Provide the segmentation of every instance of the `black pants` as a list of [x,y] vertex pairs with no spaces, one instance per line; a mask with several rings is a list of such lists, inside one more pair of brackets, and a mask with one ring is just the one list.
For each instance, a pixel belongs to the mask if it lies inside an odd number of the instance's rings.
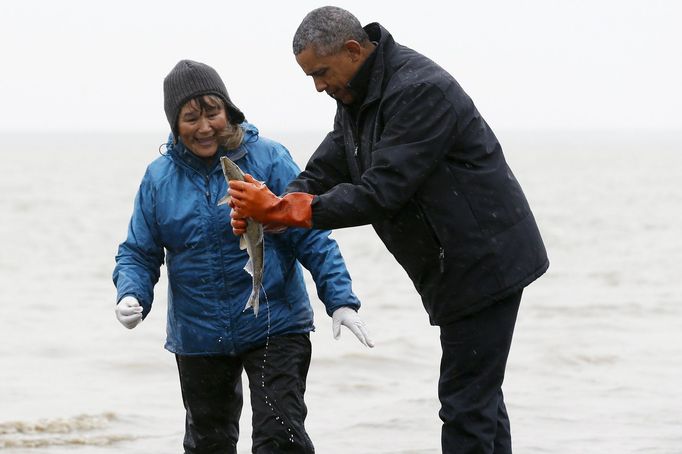
[[442,355],[439,386],[439,397],[441,404],[440,417],[443,422],[442,431],[442,453],[447,454],[508,454],[512,453],[510,426],[501,388],[522,292],[518,292],[482,311],[448,325],[441,326],[441,337]]
[[244,369],[248,376],[253,417],[252,452],[258,454],[295,453],[308,454],[314,453],[313,445],[303,425],[308,411],[304,401],[306,380],[311,358],[311,346],[308,334],[298,334],[271,337],[268,346],[244,353],[236,357],[220,356],[188,356],[176,355],[183,400],[186,411],[186,427],[184,443],[185,454],[236,454],[236,447],[239,434],[239,420],[243,403],[241,375]]

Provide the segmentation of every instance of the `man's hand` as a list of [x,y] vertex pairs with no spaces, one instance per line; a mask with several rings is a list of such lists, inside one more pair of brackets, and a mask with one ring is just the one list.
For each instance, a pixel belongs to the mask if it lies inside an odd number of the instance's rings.
[[131,296],[126,296],[117,304],[115,310],[116,316],[120,323],[128,329],[132,329],[138,325],[142,320],[142,311],[143,309],[136,298]]
[[369,335],[365,324],[354,309],[347,307],[342,307],[335,310],[332,315],[333,323],[333,334],[335,339],[339,339],[341,330],[341,325],[345,326],[354,333],[361,343],[371,348],[374,344]]
[[262,223],[265,221],[264,217],[281,199],[271,192],[265,184],[258,181],[249,174],[244,174],[244,181],[233,180],[229,182],[229,188],[228,192],[231,197],[231,201],[230,205],[233,207],[233,220],[236,215],[241,218],[250,218]]
[[[229,182],[229,188],[228,192],[231,197],[230,205],[233,209],[231,216],[233,220],[250,218],[261,224],[280,227],[288,226],[312,228],[312,203],[314,196],[310,194],[297,192],[287,194],[282,197],[278,197],[269,190],[266,185],[257,181],[250,174],[244,174],[245,181],[233,180]],[[237,222],[233,229],[235,234],[243,233],[245,222]]]

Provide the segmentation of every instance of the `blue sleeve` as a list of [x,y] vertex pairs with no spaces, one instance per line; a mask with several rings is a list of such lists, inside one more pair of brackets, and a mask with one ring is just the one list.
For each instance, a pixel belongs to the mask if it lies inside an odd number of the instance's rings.
[[287,186],[300,172],[298,165],[296,164],[287,148],[282,145],[274,142],[275,153],[273,155],[269,173],[267,177],[266,183],[271,192],[277,195],[281,195]]
[[290,237],[297,259],[311,274],[316,286],[318,298],[324,303],[327,312],[330,317],[337,308],[348,305],[356,310],[360,308],[360,302],[352,289],[352,281],[336,241],[331,238],[329,230],[317,230],[294,228],[289,228],[286,233]]
[[[337,243],[330,236],[331,231],[290,228],[280,235],[285,235],[296,258],[311,274],[316,286],[318,298],[324,303],[327,312],[330,316],[338,307],[349,306],[357,310],[360,306],[360,302],[352,290],[352,281]],[[281,151],[275,158],[267,184],[273,193],[281,194],[292,179],[298,175],[299,169],[285,148],[281,146]]]
[[128,295],[135,296],[143,307],[143,317],[149,313],[153,300],[153,289],[160,276],[160,268],[164,260],[164,249],[160,242],[158,228],[155,218],[154,211],[155,204],[154,200],[155,196],[151,182],[147,171],[143,179],[135,199],[133,213],[129,224],[127,238],[119,247],[116,259],[116,264],[113,274],[113,280],[117,290],[117,301]]

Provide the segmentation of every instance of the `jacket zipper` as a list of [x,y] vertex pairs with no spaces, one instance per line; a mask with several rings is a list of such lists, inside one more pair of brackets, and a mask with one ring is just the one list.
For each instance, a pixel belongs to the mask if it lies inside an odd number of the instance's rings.
[[357,124],[354,124],[352,128],[351,129],[351,133],[353,141],[354,151],[354,157],[357,158],[358,156],[359,143],[358,142],[359,133]]
[[210,177],[212,172],[213,171],[209,170],[208,174],[204,174],[187,163],[180,157],[174,158],[176,157],[171,157],[176,163],[194,173],[200,176],[203,180],[205,184],[205,195],[209,206],[211,202],[210,198],[211,196],[210,189]]
[[211,201],[210,184],[210,174],[206,175],[205,176],[206,191],[205,192],[208,204],[210,205]]
[[359,144],[359,128],[361,115],[365,107],[363,104],[359,109],[355,118],[353,119],[352,115],[348,111],[347,114],[352,120],[352,126],[351,131],[354,143],[354,155],[357,159],[358,154]]
[[[210,177],[214,170],[209,170],[207,174],[202,173],[187,163],[180,157],[175,158],[171,157],[176,163],[202,177],[205,183],[205,193],[208,205],[211,206]],[[226,336],[220,338],[227,340],[228,334],[229,334],[231,344],[233,349],[236,342],[234,336],[234,332],[231,328],[233,322],[232,318],[232,314],[230,310],[226,308],[226,324],[225,326]],[[229,301],[231,298],[229,290],[228,291],[229,286],[225,285],[224,294]],[[219,248],[220,262],[224,263],[224,256],[222,248]]]
[[445,255],[444,248],[441,246],[439,250],[439,261],[440,273],[443,274],[445,270],[444,269],[444,265]]

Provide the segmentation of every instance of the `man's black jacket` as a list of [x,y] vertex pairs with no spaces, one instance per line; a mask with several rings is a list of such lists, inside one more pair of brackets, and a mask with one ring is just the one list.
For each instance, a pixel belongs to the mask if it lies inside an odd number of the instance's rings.
[[288,186],[287,192],[305,192],[316,195],[313,201],[313,228],[332,229],[371,223],[385,245],[407,272],[421,296],[432,324],[442,325],[479,310],[526,286],[546,271],[549,263],[538,228],[521,188],[506,162],[499,142],[470,99],[451,75],[423,55],[396,43],[386,29],[376,22],[365,27],[371,39],[377,42],[365,98],[353,116],[348,108],[339,102],[334,127],[315,152],[299,177]]

